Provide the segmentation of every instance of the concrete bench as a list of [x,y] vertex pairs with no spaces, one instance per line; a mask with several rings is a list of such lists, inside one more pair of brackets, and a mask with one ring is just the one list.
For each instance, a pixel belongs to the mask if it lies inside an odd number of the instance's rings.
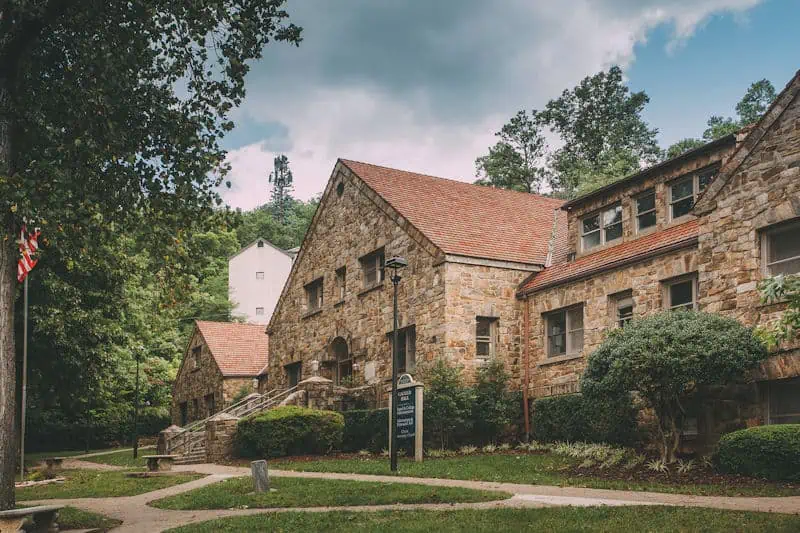
[[150,456],[146,456],[147,462],[147,467],[150,472],[168,471],[172,469],[175,457],[174,455],[152,455]]
[[0,511],[0,533],[24,531],[28,533],[55,533],[59,531],[57,521],[58,513],[62,508],[62,506],[37,506],[32,507]]
[[50,458],[45,458],[45,462],[48,473],[55,474],[61,471],[62,469],[64,458],[62,457],[48,457]]

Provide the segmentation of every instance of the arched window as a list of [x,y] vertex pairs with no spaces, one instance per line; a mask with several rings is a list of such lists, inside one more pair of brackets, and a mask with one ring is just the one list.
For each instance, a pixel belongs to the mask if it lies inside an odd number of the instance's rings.
[[336,363],[336,384],[341,385],[344,380],[351,377],[353,373],[353,364],[352,357],[348,349],[347,343],[342,337],[337,337],[332,344],[332,348]]

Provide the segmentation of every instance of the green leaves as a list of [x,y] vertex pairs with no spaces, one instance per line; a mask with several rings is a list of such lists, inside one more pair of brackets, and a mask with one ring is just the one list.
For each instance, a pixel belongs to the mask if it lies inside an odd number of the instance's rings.
[[776,348],[783,343],[800,336],[800,276],[794,275],[787,276],[779,275],[759,282],[762,303],[769,304],[785,302],[786,308],[777,322],[760,326],[756,332],[758,336],[767,346],[771,350]]

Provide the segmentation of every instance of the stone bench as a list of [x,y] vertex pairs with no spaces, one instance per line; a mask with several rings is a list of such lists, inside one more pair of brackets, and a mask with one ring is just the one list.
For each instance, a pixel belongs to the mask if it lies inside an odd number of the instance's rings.
[[55,533],[59,531],[57,521],[58,513],[62,508],[62,506],[37,506],[32,507],[0,511],[0,533],[24,531],[28,533]]
[[55,474],[61,471],[62,469],[64,458],[62,457],[49,457],[44,460],[46,467],[48,473]]
[[173,455],[151,455],[146,457],[148,471],[152,472],[167,471],[171,470],[174,462],[175,456]]

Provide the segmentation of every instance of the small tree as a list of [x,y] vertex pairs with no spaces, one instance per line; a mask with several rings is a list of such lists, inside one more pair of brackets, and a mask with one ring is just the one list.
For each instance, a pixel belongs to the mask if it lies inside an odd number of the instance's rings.
[[585,395],[600,398],[629,391],[637,391],[645,406],[652,409],[657,420],[659,446],[661,458],[667,462],[674,462],[679,443],[685,411],[683,407],[694,393],[703,386],[727,384],[743,378],[747,370],[751,369],[767,356],[765,348],[752,331],[733,319],[711,314],[686,311],[661,313],[633,321],[623,328],[612,331],[600,347],[590,355],[582,380],[582,389]]
[[475,398],[472,409],[472,419],[475,425],[474,430],[476,435],[485,440],[496,442],[509,425],[515,421],[519,412],[519,406],[514,395],[509,392],[508,387],[509,376],[502,361],[493,359],[479,369],[474,390]]
[[786,308],[781,317],[776,323],[757,328],[757,334],[770,350],[785,342],[800,337],[800,276],[796,275],[785,276],[779,275],[761,282],[759,286],[763,303],[786,302]]
[[274,170],[269,176],[269,182],[273,184],[271,196],[271,200],[275,218],[284,226],[287,222],[287,213],[290,207],[292,201],[291,194],[293,187],[293,175],[289,167],[289,161],[286,155],[281,155],[274,158]]
[[474,397],[471,390],[463,386],[461,378],[461,367],[448,365],[446,360],[439,358],[432,365],[421,369],[422,379],[425,385],[424,427],[430,431],[443,449],[447,447],[454,431],[468,426],[470,421],[470,410]]

